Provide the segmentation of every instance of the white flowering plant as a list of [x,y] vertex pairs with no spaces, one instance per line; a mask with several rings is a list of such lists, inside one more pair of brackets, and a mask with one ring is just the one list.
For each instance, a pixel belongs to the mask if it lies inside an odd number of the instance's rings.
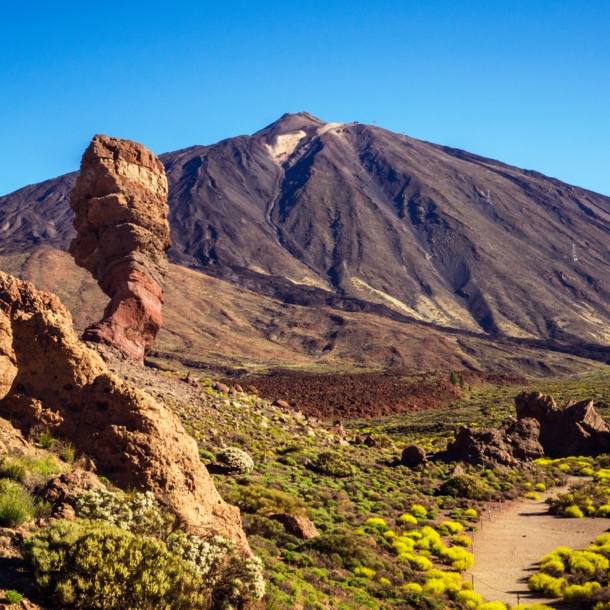
[[240,474],[245,474],[253,470],[255,464],[249,454],[242,450],[235,447],[225,447],[218,452],[216,456],[216,460],[228,466],[232,470]]
[[122,492],[113,492],[101,486],[87,492],[76,502],[75,509],[77,516],[85,519],[100,520],[110,525],[138,534],[159,534],[167,524],[168,516],[161,513],[159,506],[152,492],[126,494]]
[[[128,494],[120,491],[113,492],[102,486],[87,492],[78,500],[75,506],[77,516],[82,519],[100,521],[109,526],[116,527],[138,535],[152,536],[164,542],[169,552],[190,564],[200,576],[205,578],[206,589],[213,600],[220,607],[225,607],[227,601],[238,606],[245,600],[259,600],[264,596],[265,590],[262,561],[255,557],[243,558],[236,551],[236,544],[232,541],[217,535],[209,539],[186,534],[179,529],[166,535],[170,521],[168,516],[161,513],[159,505],[151,492],[142,493],[136,492]],[[243,452],[248,459],[252,462],[251,458]]]

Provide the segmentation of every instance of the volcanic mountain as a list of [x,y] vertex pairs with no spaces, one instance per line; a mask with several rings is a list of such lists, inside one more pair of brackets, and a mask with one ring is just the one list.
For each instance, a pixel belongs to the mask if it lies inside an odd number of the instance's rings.
[[[431,324],[435,327],[535,340],[555,340],[568,343],[610,345],[610,198],[545,176],[461,151],[402,136],[380,128],[361,124],[325,123],[304,112],[285,115],[258,133],[160,155],[168,176],[172,249],[168,252],[171,261],[284,303],[374,313],[398,320]],[[43,246],[65,250],[74,234],[67,196],[78,174],[74,173],[21,189],[0,199],[0,244],[3,256],[28,253]]]

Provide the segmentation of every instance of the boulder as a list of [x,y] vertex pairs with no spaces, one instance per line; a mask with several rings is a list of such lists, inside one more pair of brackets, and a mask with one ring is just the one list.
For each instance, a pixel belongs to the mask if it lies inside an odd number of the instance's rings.
[[14,422],[27,437],[31,429],[48,429],[54,436],[72,442],[77,450],[93,458],[99,472],[121,487],[153,492],[159,501],[175,514],[180,525],[187,532],[203,536],[223,534],[233,539],[243,551],[251,552],[241,525],[239,508],[224,503],[199,457],[196,441],[186,433],[177,416],[147,393],[127,383],[108,371],[99,354],[79,341],[73,329],[71,315],[56,296],[35,289],[33,285],[0,272],[0,415]]
[[117,347],[130,357],[141,363],[151,348],[162,323],[163,281],[168,269],[166,250],[171,246],[167,204],[168,186],[163,164],[153,153],[138,143],[97,134],[83,155],[79,175],[70,196],[70,205],[75,214],[73,222],[77,235],[72,241],[69,249],[77,264],[91,272],[101,288],[111,299],[104,312],[102,320],[86,329],[83,336],[85,340],[104,343]]
[[272,404],[277,407],[284,409],[291,409],[291,408],[290,404],[286,401],[280,399],[276,399]]
[[40,494],[45,500],[56,505],[68,505],[73,506],[80,497],[87,492],[103,485],[94,473],[77,468],[72,471],[62,474],[50,480],[42,490]]
[[229,394],[230,388],[226,385],[220,382],[216,382],[213,387],[216,390],[223,393],[228,394]]
[[462,425],[455,433],[455,441],[448,445],[447,452],[450,460],[461,461],[468,464],[479,465],[490,467],[502,466],[513,467],[520,467],[526,462],[539,458],[544,455],[544,450],[538,439],[540,432],[540,424],[534,419],[530,418],[519,420],[508,418],[500,429],[485,428],[475,429]]
[[409,445],[403,449],[401,456],[401,464],[402,464],[410,468],[414,468],[426,464],[427,462],[426,454],[424,450],[418,446],[414,445]]
[[603,420],[596,411],[592,400],[585,400],[577,403],[569,402],[563,410],[559,408],[552,397],[538,392],[529,393],[524,391],[515,398],[517,417],[521,420],[525,418],[534,418],[539,422],[540,426],[539,440],[544,449],[545,454],[553,458],[566,457],[572,455],[596,455],[610,451],[610,428]]
[[306,517],[293,515],[286,513],[271,513],[266,516],[283,524],[287,533],[304,540],[309,540],[318,536],[319,536],[319,532],[314,524]]

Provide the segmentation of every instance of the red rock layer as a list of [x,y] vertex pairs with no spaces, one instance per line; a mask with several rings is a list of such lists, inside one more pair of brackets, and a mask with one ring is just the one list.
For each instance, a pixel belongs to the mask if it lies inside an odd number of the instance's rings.
[[96,134],[83,156],[80,173],[70,197],[70,204],[75,213],[74,224],[78,234],[70,245],[70,251],[78,265],[90,271],[102,289],[111,299],[101,321],[86,329],[83,339],[114,345],[136,360],[142,361],[151,348],[162,324],[163,280],[168,268],[165,252],[170,247],[167,198],[168,188],[163,165],[155,155],[140,144]]

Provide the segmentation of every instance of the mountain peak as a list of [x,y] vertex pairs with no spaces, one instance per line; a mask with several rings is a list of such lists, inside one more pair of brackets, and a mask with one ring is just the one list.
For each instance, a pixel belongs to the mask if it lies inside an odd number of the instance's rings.
[[273,123],[252,135],[257,138],[261,137],[272,138],[278,135],[303,131],[307,133],[316,131],[321,127],[327,124],[326,123],[307,112],[303,111],[295,114],[286,113]]

